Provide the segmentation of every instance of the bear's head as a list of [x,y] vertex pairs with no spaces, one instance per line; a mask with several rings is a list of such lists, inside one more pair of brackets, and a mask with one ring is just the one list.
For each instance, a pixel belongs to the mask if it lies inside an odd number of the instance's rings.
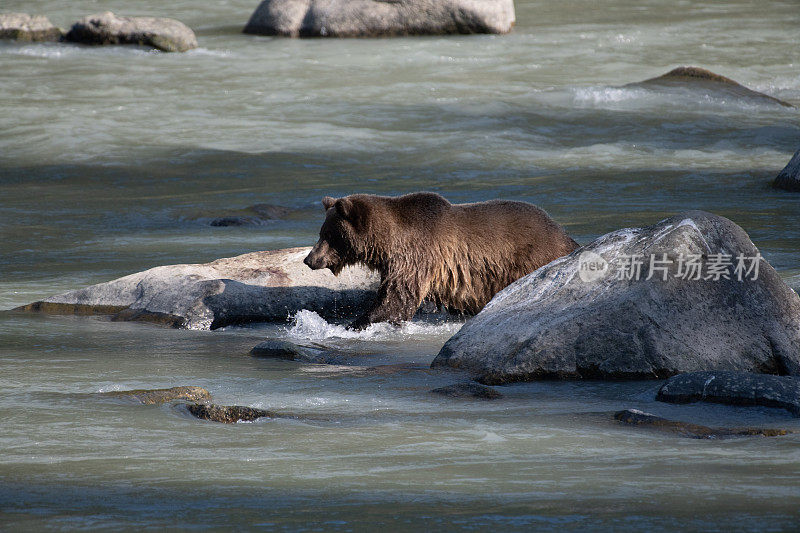
[[365,259],[364,251],[366,244],[365,234],[370,207],[366,200],[357,196],[350,196],[337,199],[326,197],[322,199],[322,204],[326,212],[326,218],[320,230],[320,237],[318,241],[304,260],[305,264],[314,270],[328,268],[334,275],[338,275],[345,266],[356,264]]

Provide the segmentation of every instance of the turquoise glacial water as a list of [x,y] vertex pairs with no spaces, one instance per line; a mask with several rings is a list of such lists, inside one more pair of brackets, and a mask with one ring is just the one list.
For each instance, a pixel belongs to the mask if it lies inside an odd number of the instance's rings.
[[[650,224],[687,209],[705,209],[737,221],[792,288],[800,289],[800,196],[770,188],[770,182],[800,146],[799,110],[690,89],[662,92],[621,86],[662,74],[679,65],[698,65],[800,107],[800,13],[796,1],[517,2],[517,26],[510,35],[328,40],[287,40],[239,33],[258,1],[3,0],[0,11],[42,12],[62,27],[89,13],[110,9],[121,15],[170,16],[196,30],[201,48],[184,54],[162,54],[145,49],[0,42],[0,309],[6,310],[54,294],[162,264],[205,261],[252,251],[313,244],[322,220],[319,198],[358,192],[393,194],[433,189],[455,202],[512,197],[540,204],[582,244],[617,228]],[[438,529],[557,530],[794,530],[800,518],[800,438],[796,436],[702,441],[619,426],[610,414],[629,407],[706,425],[800,428],[800,421],[779,410],[656,403],[657,382],[541,382],[501,387],[505,398],[491,402],[454,401],[427,392],[465,377],[426,368],[459,322],[424,323],[352,337],[308,314],[293,322],[207,332],[174,330],[96,318],[31,315],[7,311],[0,318],[0,530],[261,528],[282,530]],[[139,406],[87,397],[85,393],[178,385],[206,386],[218,403],[256,406],[297,416],[230,426],[199,422],[176,406]],[[325,367],[251,358],[246,352],[265,337],[313,340],[351,353],[352,365]],[[257,226],[211,227],[209,221],[259,202],[291,207],[292,215]],[[365,373],[356,367],[399,364],[413,367],[392,373]]]

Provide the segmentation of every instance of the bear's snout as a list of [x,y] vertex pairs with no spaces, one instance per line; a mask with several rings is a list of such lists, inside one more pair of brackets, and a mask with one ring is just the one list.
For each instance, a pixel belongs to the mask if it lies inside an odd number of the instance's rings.
[[320,257],[313,257],[313,251],[305,258],[303,262],[310,268],[314,270],[324,268],[324,260]]
[[318,243],[315,245],[303,261],[307,266],[313,270],[321,269],[326,267],[328,263],[326,259],[326,253],[328,250],[327,244],[323,242],[322,244]]

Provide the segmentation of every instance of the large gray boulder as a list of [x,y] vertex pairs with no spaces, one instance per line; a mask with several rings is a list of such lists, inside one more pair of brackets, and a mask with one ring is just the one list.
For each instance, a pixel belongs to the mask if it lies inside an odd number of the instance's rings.
[[198,47],[196,35],[188,26],[174,19],[149,17],[119,17],[110,11],[85,17],[74,24],[66,35],[67,41],[93,45],[124,44],[130,44],[153,47],[166,52],[184,52]]
[[[704,212],[693,211],[666,219],[650,227],[615,231],[578,250],[543,267],[508,286],[446,343],[432,364],[470,370],[482,382],[490,384],[546,378],[666,378],[683,371],[725,370],[800,375],[800,299],[764,259],[749,260],[759,253],[744,231],[730,220]],[[634,255],[643,259],[642,275],[637,279],[633,270],[623,266],[635,264]],[[727,257],[733,263],[725,269],[730,279],[713,279]],[[758,271],[736,273],[737,255],[741,254],[746,270],[757,265]],[[655,262],[654,275],[647,279],[650,257],[662,261],[665,253],[670,264]],[[690,265],[701,265],[698,280]],[[690,273],[689,280],[678,275]]]
[[710,94],[719,97],[726,97],[738,99],[747,99],[769,104],[776,104],[786,107],[795,107],[788,103],[763,93],[752,90],[729,78],[699,67],[691,66],[682,66],[674,69],[660,76],[639,82],[629,84],[624,87],[637,87],[660,92],[669,92],[687,88],[705,91]]
[[717,371],[682,373],[669,379],[659,390],[657,396],[657,400],[672,403],[688,403],[701,401],[746,406],[762,406],[786,409],[796,416],[800,416],[800,377],[790,376],[778,376],[739,372]]
[[5,14],[0,14],[0,39],[11,39],[24,42],[59,41],[63,35],[63,31],[51,23],[47,17],[43,16],[33,16],[23,13],[7,13]]
[[153,322],[187,329],[214,329],[228,325],[260,321],[279,321],[302,309],[314,311],[327,318],[353,316],[374,298],[380,276],[360,267],[347,267],[338,277],[325,270],[313,271],[301,262],[311,249],[306,247],[282,250],[255,252],[202,264],[182,264],[157,267],[108,282],[69,292],[21,307],[16,310],[77,314],[110,314],[121,320],[136,320]]
[[793,191],[800,191],[800,149],[797,151],[783,170],[777,176],[773,183],[773,187]]
[[293,37],[365,37],[421,35],[488,33],[508,33],[515,22],[514,0],[263,0],[255,11],[244,29],[244,33]]

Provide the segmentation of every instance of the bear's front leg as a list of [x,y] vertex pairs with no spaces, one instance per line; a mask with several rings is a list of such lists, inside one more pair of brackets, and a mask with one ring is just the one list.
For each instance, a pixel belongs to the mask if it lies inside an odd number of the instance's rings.
[[350,324],[349,329],[361,330],[373,323],[382,322],[388,322],[397,325],[404,321],[410,320],[421,303],[422,298],[418,294],[420,290],[406,284],[396,283],[382,283],[376,297],[369,310]]

